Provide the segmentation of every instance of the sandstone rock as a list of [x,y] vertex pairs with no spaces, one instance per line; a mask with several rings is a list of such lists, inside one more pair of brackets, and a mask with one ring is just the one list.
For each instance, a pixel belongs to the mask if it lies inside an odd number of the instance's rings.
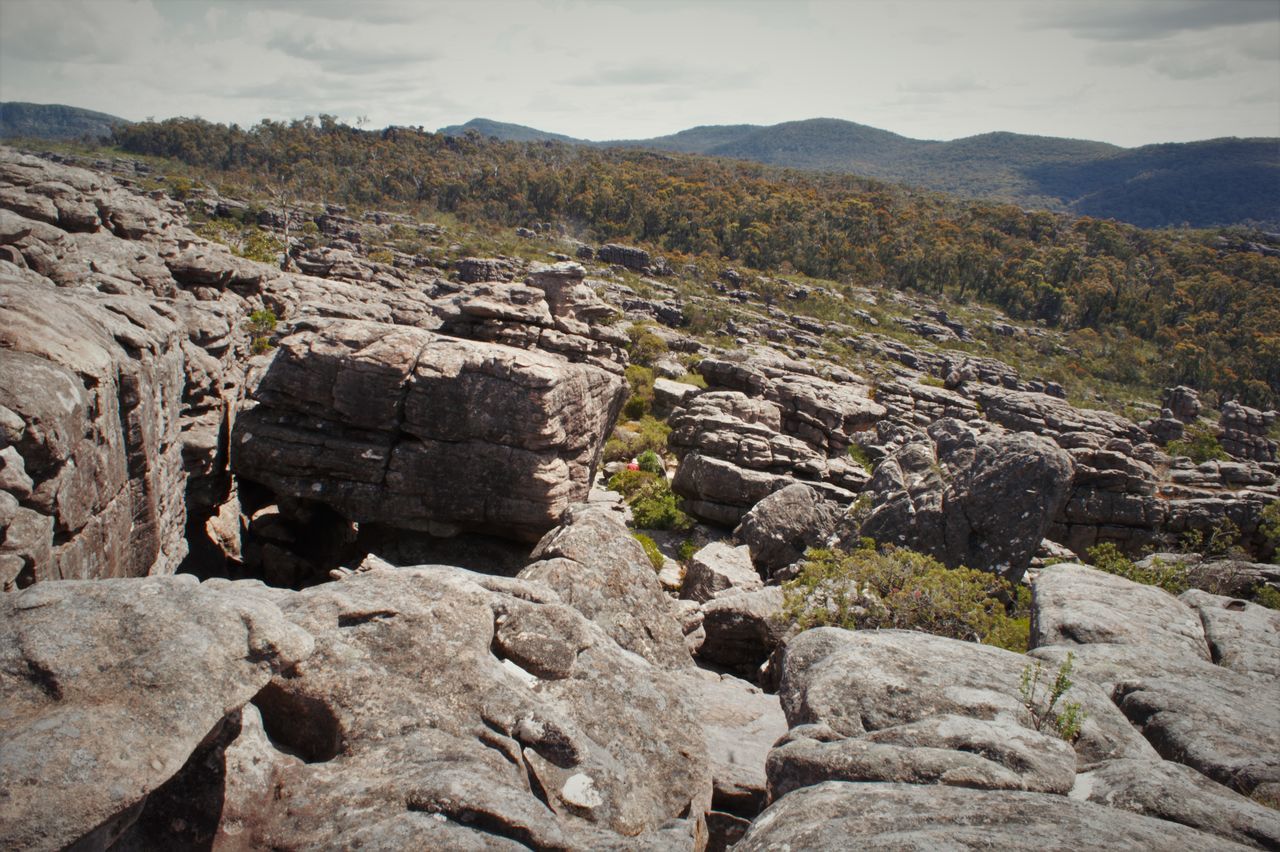
[[1280,613],[1266,607],[1235,598],[1224,597],[1193,589],[1180,595],[1179,600],[1192,608],[1198,615],[1203,626],[1212,661],[1219,665],[1245,674],[1280,680]]
[[617,511],[595,504],[574,506],[561,526],[545,535],[530,556],[534,561],[519,574],[522,578],[543,583],[558,592],[562,600],[602,627],[620,646],[665,669],[688,669],[692,664],[681,627],[643,549],[626,527]]
[[[695,824],[710,804],[711,785],[702,730],[669,674],[618,648],[600,629],[540,583],[475,575],[451,567],[367,570],[342,581],[284,595],[279,605],[292,620],[316,636],[316,653],[287,676],[276,677],[255,700],[270,744],[303,757],[303,762],[281,761],[249,813],[242,804],[234,815],[240,846],[326,847],[428,845],[444,848],[505,848],[519,844],[540,848],[613,848],[623,837],[644,840],[684,814]],[[686,828],[686,848],[693,848],[693,832]]]
[[1274,849],[1280,843],[1280,813],[1215,783],[1196,771],[1172,762],[1125,759],[1106,762],[1078,776],[1069,797],[1178,823],[1242,844]]
[[1033,588],[1032,654],[1056,665],[1069,652],[1076,656],[1076,672],[1106,688],[1119,708],[1165,758],[1186,764],[1220,783],[1245,794],[1280,787],[1280,707],[1273,699],[1276,681],[1272,676],[1252,672],[1256,653],[1272,642],[1271,637],[1250,638],[1248,634],[1266,620],[1216,618],[1215,633],[1224,648],[1236,649],[1242,672],[1214,664],[1199,611],[1158,589],[1076,565],[1054,565],[1041,572]]
[[281,494],[330,505],[349,519],[424,530],[437,523],[533,539],[555,525],[571,502],[585,498],[605,433],[615,417],[624,391],[620,378],[591,366],[570,364],[546,354],[441,337],[430,332],[375,323],[321,320],[281,342],[273,361],[252,390],[260,403],[237,420],[232,440],[234,471]]
[[682,598],[703,602],[722,596],[757,591],[763,588],[763,582],[753,566],[748,547],[735,547],[725,542],[712,542],[695,553],[689,560],[681,593]]
[[822,500],[814,489],[805,484],[796,483],[767,496],[748,511],[734,532],[735,539],[749,546],[752,561],[759,570],[769,575],[801,558],[808,547],[822,547],[835,530],[839,507]]
[[608,264],[617,264],[635,270],[642,270],[650,265],[650,257],[647,251],[633,247],[610,243],[601,246],[596,252],[596,257],[600,262]]
[[754,679],[759,669],[781,642],[787,630],[781,618],[784,597],[779,587],[767,587],[758,591],[716,598],[703,605],[703,628],[706,632],[706,638],[698,652],[699,659],[725,668],[749,679]]
[[88,848],[103,848],[137,816],[148,796],[181,768],[202,741],[222,724],[225,715],[252,699],[274,674],[311,654],[312,636],[284,620],[278,608],[265,599],[240,597],[184,577],[46,583],[0,598],[0,694],[5,710],[0,716],[0,788],[0,842],[7,848],[61,848],[80,841]]
[[1067,844],[1071,849],[1104,852],[1118,848],[1146,849],[1161,848],[1232,849],[1248,848],[1184,826],[1051,794],[980,790],[934,785],[830,782],[798,790],[782,798],[757,818],[735,849],[744,852],[784,849],[827,849],[834,838],[858,848],[919,850],[1001,848],[1056,848]]

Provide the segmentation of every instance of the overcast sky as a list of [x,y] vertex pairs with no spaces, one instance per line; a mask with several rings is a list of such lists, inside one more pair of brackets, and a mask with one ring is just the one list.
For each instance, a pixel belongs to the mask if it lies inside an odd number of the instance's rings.
[[468,0],[0,0],[0,100],[71,104],[134,119],[188,115],[249,125],[264,117],[283,119],[328,112],[348,121],[367,116],[370,127],[398,124],[436,128],[480,116],[593,139],[652,137],[700,124],[771,123],[822,116],[852,120],[918,138],[949,139],[995,130],[1103,140],[1127,146],[1228,136],[1280,136],[1280,0],[989,0],[985,2],[841,0]]

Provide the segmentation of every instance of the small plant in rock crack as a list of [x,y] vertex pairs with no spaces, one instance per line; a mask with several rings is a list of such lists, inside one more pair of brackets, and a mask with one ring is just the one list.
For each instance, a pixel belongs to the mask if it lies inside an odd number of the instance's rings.
[[1027,665],[1022,671],[1019,692],[1023,704],[1030,713],[1036,730],[1041,731],[1047,725],[1065,741],[1074,742],[1080,735],[1081,727],[1087,716],[1078,702],[1062,702],[1059,710],[1060,699],[1074,685],[1070,677],[1074,663],[1074,655],[1070,652],[1059,667],[1052,684],[1042,683],[1048,690],[1047,700],[1040,695],[1044,670],[1040,661]]
[[274,312],[270,309],[264,309],[253,312],[248,318],[247,325],[252,337],[251,349],[254,355],[262,354],[270,350],[272,346],[270,337],[275,330],[278,320]]

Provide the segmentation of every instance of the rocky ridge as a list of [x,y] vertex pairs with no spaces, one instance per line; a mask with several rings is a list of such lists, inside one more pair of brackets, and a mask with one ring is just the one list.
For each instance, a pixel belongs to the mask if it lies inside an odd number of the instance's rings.
[[[726,352],[685,336],[677,295],[656,302],[623,292],[608,270],[462,257],[446,272],[421,258],[373,259],[367,243],[382,229],[417,226],[390,214],[323,213],[324,247],[291,246],[284,270],[246,260],[191,232],[181,206],[139,194],[101,174],[16,154],[0,150],[0,555],[6,612],[0,623],[0,788],[0,837],[11,847],[437,846],[451,848],[825,848],[836,837],[920,847],[1068,838],[1079,848],[1182,845],[1201,849],[1280,846],[1276,799],[1280,748],[1274,611],[1197,589],[1178,597],[1076,564],[1028,570],[1038,554],[1110,541],[1131,549],[1234,522],[1245,546],[1265,556],[1259,515],[1278,495],[1263,414],[1223,410],[1223,446],[1248,443],[1248,458],[1196,465],[1163,452],[1156,427],[1069,405],[1058,389],[994,360],[937,351],[922,341],[966,335],[954,318],[922,307],[906,326],[922,346],[773,309],[741,315],[725,330],[771,342]],[[905,631],[790,630],[780,587],[807,548],[869,535],[1029,583],[1033,595],[1031,656]],[[709,388],[672,392],[673,485],[692,514],[721,528],[668,593],[615,505],[592,490],[604,442],[624,402],[628,335],[613,305],[670,323],[654,332],[693,361]],[[1073,741],[1048,730],[1018,689],[1037,660],[1051,673],[1071,652],[1084,723]],[[816,357],[822,340],[847,339],[890,366],[873,376]],[[269,309],[280,320],[270,352],[254,355],[249,316]],[[453,565],[379,558],[415,548],[468,555]],[[752,283],[725,280],[726,296],[755,308]],[[1184,393],[1171,395],[1168,420],[1198,415]],[[604,259],[624,267],[640,259],[613,245]],[[279,229],[292,213],[264,217]]]

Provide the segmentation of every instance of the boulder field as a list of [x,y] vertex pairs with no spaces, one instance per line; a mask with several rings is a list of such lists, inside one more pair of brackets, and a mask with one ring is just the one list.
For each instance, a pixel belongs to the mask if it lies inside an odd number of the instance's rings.
[[[1171,389],[1159,417],[1143,424],[1069,405],[1060,389],[999,362],[926,345],[968,333],[944,314],[906,324],[921,347],[800,316],[748,313],[725,330],[759,342],[718,350],[681,333],[683,297],[641,298],[601,267],[492,258],[374,260],[361,235],[403,218],[328,210],[314,220],[327,246],[291,246],[283,268],[247,260],[193,232],[186,207],[105,173],[0,149],[0,846],[6,849],[297,848],[590,849],[1280,848],[1280,614],[1243,599],[1257,583],[1280,580],[1275,566],[1238,560],[1205,570],[1197,587],[1178,596],[1076,563],[1085,548],[1107,541],[1131,552],[1232,521],[1254,559],[1269,555],[1260,513],[1277,498],[1277,467],[1264,413],[1225,406],[1220,429],[1233,460],[1194,465],[1161,449],[1199,414],[1193,390]],[[999,574],[1031,590],[1030,652],[1023,654],[908,630],[796,629],[783,618],[785,582],[810,548],[852,544],[866,536]],[[686,363],[656,365],[675,458],[670,484],[698,520],[701,547],[659,573],[626,524],[626,509],[596,488],[603,449],[626,400],[627,324],[640,317],[705,380],[706,389],[678,382]],[[1070,659],[1079,732],[1060,734],[1044,689]],[[823,336],[892,365],[874,379],[819,357]],[[611,245],[578,256],[651,271],[660,265],[636,248]],[[204,199],[208,210],[242,209],[229,199]]]

